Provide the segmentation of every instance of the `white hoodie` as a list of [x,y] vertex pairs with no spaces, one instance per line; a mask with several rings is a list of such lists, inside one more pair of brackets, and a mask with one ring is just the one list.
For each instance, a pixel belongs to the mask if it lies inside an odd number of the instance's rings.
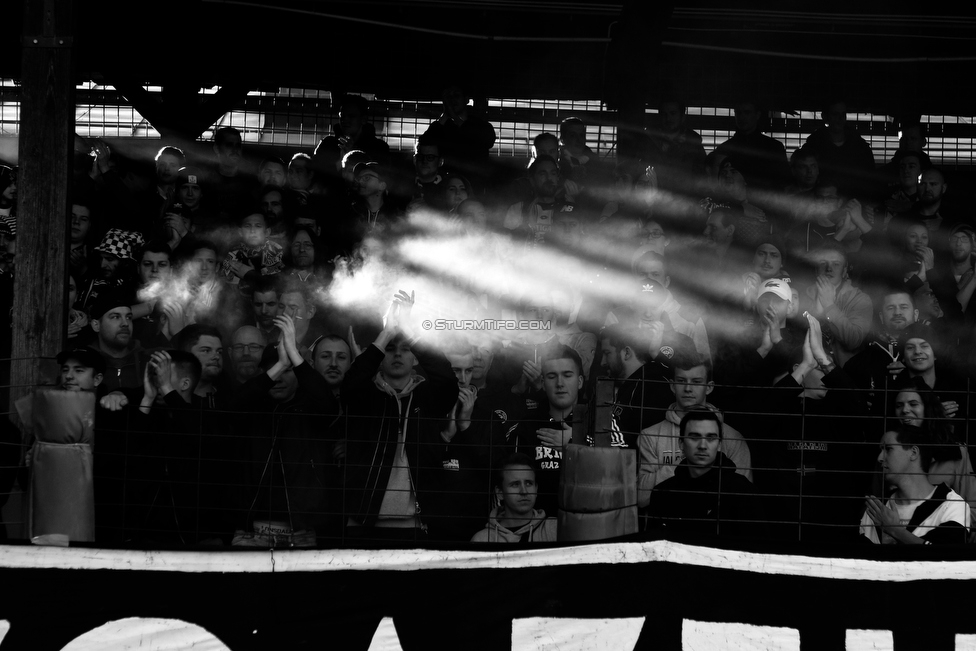
[[534,509],[531,521],[513,532],[498,522],[499,517],[503,515],[501,505],[492,509],[489,520],[484,529],[478,532],[472,537],[471,542],[508,543],[518,543],[526,536],[526,542],[555,542],[557,538],[557,525],[556,518],[547,518],[544,510]]

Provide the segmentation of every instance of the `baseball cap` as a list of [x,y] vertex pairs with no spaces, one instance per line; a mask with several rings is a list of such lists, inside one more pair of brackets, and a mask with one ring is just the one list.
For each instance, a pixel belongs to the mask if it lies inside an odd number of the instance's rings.
[[759,287],[757,298],[767,293],[771,293],[786,301],[792,301],[792,290],[788,279],[774,278],[770,278],[762,283]]
[[63,365],[69,360],[75,360],[83,366],[93,368],[94,372],[104,374],[106,365],[103,357],[100,353],[90,348],[75,348],[63,351],[58,354],[56,358],[58,364]]
[[191,166],[184,166],[178,170],[177,187],[187,184],[202,185],[203,173],[199,168]]
[[950,232],[950,237],[958,232],[965,232],[971,237],[976,237],[976,229],[972,226],[966,223],[958,223],[953,226]]

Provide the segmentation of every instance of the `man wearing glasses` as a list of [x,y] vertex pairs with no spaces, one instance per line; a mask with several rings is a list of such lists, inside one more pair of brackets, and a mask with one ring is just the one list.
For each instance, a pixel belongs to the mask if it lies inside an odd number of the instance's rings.
[[230,349],[230,359],[235,387],[240,385],[260,373],[259,363],[263,352],[267,344],[266,336],[256,327],[247,325],[241,327],[233,334]]

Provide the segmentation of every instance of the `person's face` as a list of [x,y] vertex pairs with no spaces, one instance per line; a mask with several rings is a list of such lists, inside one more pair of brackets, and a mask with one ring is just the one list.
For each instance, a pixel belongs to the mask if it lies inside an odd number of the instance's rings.
[[148,251],[143,254],[138,269],[139,276],[143,287],[151,283],[164,280],[169,278],[171,273],[170,256],[165,253]]
[[578,155],[584,151],[586,142],[586,127],[582,124],[569,124],[562,127],[561,136],[561,141],[564,148],[574,155]]
[[200,204],[202,193],[199,184],[185,183],[179,186],[177,193],[179,199],[187,208],[194,209]]
[[913,126],[903,130],[899,139],[899,146],[904,149],[912,151],[920,152],[924,151],[926,144],[926,139],[919,126]]
[[383,193],[387,187],[385,183],[375,171],[367,168],[365,171],[360,171],[355,177],[355,183],[358,194],[363,197],[367,197],[377,195]]
[[93,322],[93,326],[97,327],[98,339],[112,348],[123,349],[130,345],[132,333],[132,316],[131,309],[127,306],[119,306],[109,310],[98,320]]
[[759,112],[755,106],[749,103],[745,103],[735,107],[734,111],[737,130],[746,133],[751,133],[757,128],[760,116]]
[[708,381],[706,367],[701,365],[688,369],[675,369],[673,381],[671,387],[679,407],[684,410],[697,405],[705,404],[707,395],[711,393],[714,384]]
[[902,331],[918,319],[918,310],[913,307],[910,297],[904,293],[896,293],[884,297],[882,306],[881,315],[882,324],[886,332],[891,333]]
[[198,249],[194,254],[191,263],[197,280],[202,283],[208,282],[214,278],[216,266],[216,252],[210,249]]
[[570,359],[554,359],[543,362],[543,387],[550,405],[558,409],[567,409],[576,404],[578,394],[583,384],[583,378],[577,370],[575,362]]
[[723,164],[719,173],[719,180],[727,194],[733,198],[740,201],[746,199],[746,191],[747,185],[744,178],[741,173],[730,164]]
[[330,387],[335,388],[341,385],[345,374],[352,364],[352,357],[349,347],[345,342],[332,340],[322,340],[316,348],[315,357],[313,361],[313,368],[323,376]]
[[637,265],[636,270],[638,277],[642,280],[652,280],[665,288],[669,286],[669,278],[666,273],[663,261],[652,259],[643,259]]
[[554,196],[557,190],[559,179],[559,172],[557,167],[552,161],[544,161],[536,165],[531,175],[531,183],[536,196],[542,198],[550,198]]
[[649,246],[650,250],[660,255],[664,255],[667,248],[670,244],[670,238],[667,237],[666,232],[659,222],[650,221],[646,223],[642,233],[641,245]]
[[[311,313],[302,294],[298,292],[287,292],[280,295],[277,312],[277,315],[287,315],[293,319],[302,320],[310,319]],[[300,326],[296,322],[296,328]]]
[[80,244],[84,242],[90,230],[91,222],[90,209],[86,206],[74,204],[71,211],[71,240],[72,244]]
[[298,380],[293,369],[289,368],[288,370],[284,371],[269,391],[269,395],[277,402],[284,402],[289,400],[296,394],[298,387]]
[[276,161],[265,163],[259,173],[259,179],[262,185],[268,185],[279,188],[284,186],[286,178],[286,172],[284,166]]
[[921,165],[919,159],[914,156],[905,156],[899,163],[899,179],[902,186],[907,189],[913,190],[917,187],[920,173],[921,173]]
[[2,190],[2,197],[7,201],[12,203],[16,201],[17,193],[17,177],[15,172],[11,177],[9,184],[7,187]]
[[807,156],[805,157],[799,157],[793,161],[791,168],[794,180],[801,189],[809,189],[815,186],[819,176],[819,166],[816,158]]
[[156,159],[156,171],[157,181],[161,184],[170,184],[175,183],[178,177],[178,171],[182,164],[178,157],[171,154],[163,154]]
[[722,222],[723,216],[720,212],[715,211],[707,218],[704,234],[705,238],[716,247],[730,243],[732,239],[734,228],[730,225],[725,227]]
[[480,384],[484,382],[493,360],[493,353],[488,347],[482,346],[477,346],[475,350],[472,361],[472,375],[471,379],[472,383],[476,383]]
[[315,250],[314,244],[308,233],[304,231],[298,231],[291,244],[291,255],[293,262],[296,267],[303,268],[311,267],[314,262]]
[[610,377],[617,378],[623,378],[625,373],[623,361],[616,348],[611,343],[609,339],[601,339],[601,366],[606,370]]
[[782,254],[774,244],[762,244],[757,248],[754,258],[753,271],[758,274],[762,280],[766,280],[780,273],[782,269]]
[[793,303],[777,296],[770,291],[759,296],[756,306],[756,313],[761,317],[765,315],[767,310],[771,309],[777,322],[789,317],[792,305],[796,303],[796,298],[793,299]]
[[581,245],[582,233],[580,218],[574,213],[559,213],[554,218],[553,230],[552,233],[555,240],[564,244],[572,247]]
[[535,470],[528,466],[508,466],[501,471],[501,485],[496,488],[496,494],[503,506],[506,514],[512,516],[530,516],[533,512],[537,499],[538,487],[536,483]]
[[244,381],[260,373],[259,364],[265,345],[259,332],[253,329],[246,328],[235,333],[230,350],[230,361],[238,380]]
[[823,117],[825,122],[832,131],[839,132],[843,130],[846,126],[847,118],[847,113],[845,103],[838,102],[829,106]]
[[943,177],[938,171],[929,170],[922,173],[920,177],[918,194],[920,202],[930,205],[939,202],[943,196],[946,188]]
[[459,215],[466,223],[483,226],[487,223],[487,212],[484,204],[478,201],[469,200],[459,207]]
[[364,116],[358,107],[354,105],[345,105],[341,107],[339,114],[339,123],[344,136],[348,137],[354,141],[358,138],[361,133],[364,123]]
[[826,277],[833,286],[838,287],[843,283],[846,278],[846,261],[844,255],[838,251],[830,250],[820,251],[817,257],[817,273]]
[[117,256],[113,254],[104,252],[100,252],[101,264],[100,266],[102,277],[109,278],[113,276],[121,263],[121,259]]
[[388,343],[385,350],[385,355],[380,368],[382,376],[392,379],[401,379],[410,375],[416,362],[416,358],[410,349],[409,342],[402,340]]
[[474,368],[474,363],[473,354],[467,354],[463,355],[447,355],[452,371],[457,379],[459,386],[467,386],[471,384]]
[[679,105],[675,103],[665,103],[661,108],[659,112],[659,116],[662,130],[668,133],[672,133],[676,132],[681,128],[684,118],[684,114]]
[[423,180],[431,180],[435,177],[440,166],[440,154],[437,145],[421,145],[414,156],[415,171],[418,177]]
[[816,207],[820,212],[829,213],[840,209],[842,199],[839,195],[837,188],[828,185],[817,188],[814,192],[817,203]]
[[460,203],[468,198],[467,188],[463,180],[457,178],[453,178],[449,180],[445,189],[448,201],[451,208],[456,208]]
[[916,373],[924,373],[932,369],[936,360],[935,355],[929,342],[921,338],[911,338],[904,344],[903,358],[905,366],[910,370]]
[[906,247],[909,252],[914,252],[923,247],[927,247],[929,243],[929,236],[928,229],[923,225],[917,224],[909,227],[906,232]]
[[913,461],[918,456],[918,447],[907,447],[898,442],[896,432],[891,431],[885,433],[881,440],[881,450],[876,460],[881,464],[882,470],[887,477],[903,475],[912,471]]
[[456,114],[460,114],[466,107],[469,99],[463,89],[454,86],[444,90],[442,96],[442,100],[445,107]]
[[935,294],[928,282],[919,287],[914,294],[918,313],[926,319],[936,319],[942,317],[944,313]]
[[254,292],[252,299],[252,305],[254,309],[257,321],[262,329],[268,330],[272,327],[274,318],[278,312],[278,298],[277,293],[273,291],[267,292]]
[[287,179],[289,187],[298,190],[304,191],[310,187],[312,179],[312,171],[309,167],[309,160],[305,158],[296,158],[289,162],[287,173]]
[[280,220],[284,212],[282,193],[277,190],[273,190],[264,194],[261,199],[261,209],[264,215],[275,220]]
[[912,391],[903,391],[898,393],[895,399],[895,415],[903,424],[921,427],[925,416],[924,404],[919,393]]
[[68,358],[61,367],[60,379],[62,388],[68,391],[94,391],[101,381],[103,377],[101,373],[96,373],[92,367],[85,366],[76,360]]
[[519,317],[526,320],[533,320],[548,321],[552,319],[554,311],[551,299],[545,298],[538,301],[527,301]]
[[269,231],[263,214],[254,214],[247,217],[242,221],[240,229],[240,234],[243,241],[246,245],[252,248],[260,248],[266,241],[269,234]]
[[237,168],[242,160],[242,140],[240,135],[235,133],[226,133],[221,136],[220,142],[214,147],[220,165],[230,167]]
[[68,295],[68,304],[69,308],[73,307],[77,299],[77,284],[73,276],[69,276],[68,279],[69,288]]
[[218,377],[222,371],[222,359],[223,349],[222,344],[219,338],[213,336],[203,335],[194,346],[192,346],[190,352],[200,361],[202,368],[202,378],[212,380]]
[[950,253],[954,262],[962,262],[966,261],[972,256],[974,245],[972,236],[967,231],[960,231],[953,234],[950,238]]
[[545,138],[540,141],[534,146],[535,150],[534,158],[544,155],[550,157],[554,160],[559,160],[558,139],[554,138]]
[[719,424],[713,421],[696,421],[687,422],[684,435],[680,437],[681,449],[684,457],[690,465],[703,469],[711,468],[715,463],[721,448],[721,442],[719,430]]

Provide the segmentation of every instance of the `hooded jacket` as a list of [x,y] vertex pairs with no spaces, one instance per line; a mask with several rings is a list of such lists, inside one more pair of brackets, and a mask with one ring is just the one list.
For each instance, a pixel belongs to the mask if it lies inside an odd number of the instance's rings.
[[397,392],[377,375],[385,353],[372,344],[358,356],[345,377],[342,392],[348,403],[346,426],[347,437],[346,490],[346,513],[354,520],[368,526],[375,524],[389,486],[402,432],[403,450],[407,459],[410,488],[417,497],[417,515],[422,517],[422,504],[433,497],[438,488],[444,442],[440,437],[444,416],[450,411],[457,399],[459,390],[457,381],[445,356],[418,342],[413,347],[414,355],[427,374],[426,380],[414,375],[405,388]]
[[513,531],[500,524],[499,519],[504,517],[503,506],[492,508],[487,525],[472,537],[471,542],[482,543],[556,542],[557,538],[557,522],[555,518],[546,517],[545,511],[537,509],[533,510],[532,518],[530,522]]
[[[681,415],[677,410],[677,403],[673,403],[666,414],[665,420],[643,430],[639,438],[638,505],[642,507],[648,506],[652,490],[655,486],[674,476],[676,467],[684,460],[680,445],[680,427]],[[704,406],[718,413],[719,418],[723,421],[721,451],[731,462],[737,468],[735,472],[752,481],[752,459],[748,445],[741,433],[724,422],[721,412],[713,405],[706,402]]]

